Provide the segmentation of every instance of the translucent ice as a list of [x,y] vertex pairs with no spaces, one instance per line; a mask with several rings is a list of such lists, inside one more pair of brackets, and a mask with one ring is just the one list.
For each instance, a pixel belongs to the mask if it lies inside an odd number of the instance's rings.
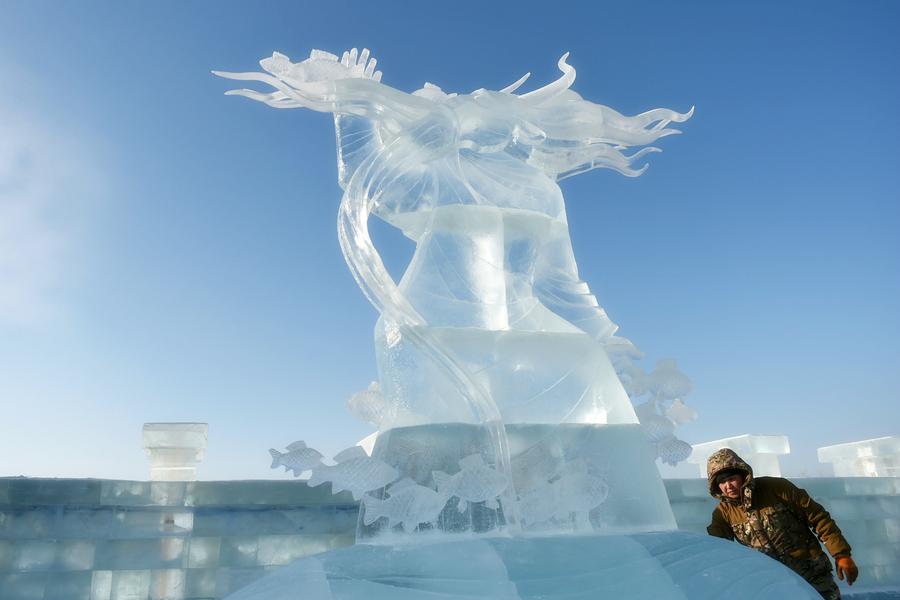
[[388,517],[390,527],[401,522],[405,531],[411,532],[420,524],[435,520],[441,512],[450,497],[446,490],[440,490],[436,492],[430,488],[416,484],[411,479],[407,478],[395,484],[387,490],[388,498],[382,501],[370,496],[364,497],[364,506],[365,512],[364,523],[369,526],[381,517]]
[[[414,527],[418,535],[436,529],[456,533],[519,533],[524,523],[545,533],[596,530],[603,526],[667,529],[674,523],[648,446],[620,377],[643,353],[627,340],[612,335],[617,330],[577,272],[559,180],[596,168],[608,168],[633,177],[647,169],[639,163],[659,138],[678,132],[667,126],[691,116],[660,108],[631,118],[582,98],[570,90],[576,72],[563,56],[559,61],[560,79],[522,95],[514,93],[526,78],[498,92],[482,89],[470,94],[447,93],[431,83],[411,95],[384,85],[368,52],[352,50],[341,57],[317,50],[297,64],[281,53],[260,62],[267,74],[224,74],[228,78],[265,82],[276,89],[271,94],[245,90],[232,92],[281,108],[299,107],[334,114],[338,148],[338,181],[344,192],[338,219],[339,238],[347,263],[365,294],[381,313],[375,334],[382,404],[380,417],[370,418],[374,394],[351,396],[348,409],[381,427],[370,456],[397,473],[356,485],[354,490],[384,502],[407,492],[384,489],[394,479],[410,479],[421,490],[451,493],[461,498],[457,507],[443,508],[433,525]],[[382,219],[416,242],[416,250],[402,279],[396,283],[387,272],[367,232],[370,215]],[[653,402],[666,402],[685,392],[684,377],[665,363],[641,385],[653,388]],[[388,518],[366,523],[362,514],[359,541],[384,542],[397,533]],[[344,463],[314,469],[311,483],[333,480],[336,489],[350,489],[341,472],[351,468]],[[530,496],[554,487],[554,517],[537,522],[550,509]],[[585,469],[576,475],[562,466],[579,461]],[[529,509],[527,520],[516,514],[520,505]]]
[[538,538],[495,538],[396,545],[360,545],[302,559],[230,595],[228,600],[286,600],[296,598],[300,589],[305,600],[330,600],[353,598],[372,600],[423,600],[435,598],[481,598],[493,600],[546,600],[584,598],[619,598],[655,600],[814,600],[822,598],[800,577],[776,561],[736,543],[682,531],[622,536],[582,536]]
[[485,501],[488,508],[498,508],[499,504],[496,499],[507,487],[509,480],[504,474],[486,466],[483,457],[479,455],[473,455],[457,461],[461,471],[451,476],[441,471],[434,471],[433,475],[439,491],[446,493],[448,497],[455,496],[460,499],[458,510],[462,513],[466,508],[468,502],[478,502]]
[[322,464],[313,468],[308,484],[312,488],[328,481],[332,482],[333,494],[344,490],[351,491],[355,500],[359,500],[365,492],[381,488],[397,479],[399,475],[398,471],[379,459],[370,457],[362,447],[354,446],[343,451],[334,457],[338,465],[330,466]]
[[377,427],[381,422],[383,407],[383,403],[381,395],[381,388],[379,382],[372,382],[367,390],[355,393],[348,398],[345,402],[345,406],[352,415],[362,420],[370,422]]
[[900,437],[894,436],[819,448],[818,455],[820,462],[833,463],[836,477],[858,477],[862,476],[889,477],[900,477]]
[[305,441],[300,441],[294,442],[286,447],[288,453],[281,453],[273,449],[269,450],[272,460],[271,468],[274,469],[280,466],[285,466],[285,472],[293,469],[294,477],[299,477],[302,472],[318,467],[322,464],[322,454],[315,450],[306,446]]
[[693,451],[687,462],[698,464],[701,473],[701,477],[706,478],[706,462],[711,455],[722,448],[730,448],[736,452],[753,467],[754,475],[759,476],[781,476],[780,466],[778,460],[778,455],[790,453],[788,437],[782,434],[769,435],[765,434],[750,434],[693,445]]

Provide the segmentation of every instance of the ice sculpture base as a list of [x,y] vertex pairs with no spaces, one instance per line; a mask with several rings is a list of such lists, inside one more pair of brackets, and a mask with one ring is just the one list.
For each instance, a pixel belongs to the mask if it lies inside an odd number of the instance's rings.
[[454,598],[504,600],[600,598],[627,598],[631,600],[764,600],[818,600],[822,598],[800,577],[776,561],[736,543],[684,531],[624,535],[527,538],[487,538],[452,541],[387,545],[358,545],[309,557],[295,562],[228,596],[228,600],[287,600],[301,597],[305,600],[424,600],[438,597],[449,600]]
[[[525,425],[507,424],[506,428],[515,488],[519,496],[517,518],[523,532],[541,534],[605,534],[676,529],[676,525],[666,493],[641,426],[637,424],[600,424]],[[458,461],[489,444],[484,427],[459,423],[446,423],[392,429],[379,434],[372,453],[421,486],[434,488],[433,471],[440,470],[452,474],[459,471]],[[508,531],[512,511],[488,508],[485,502],[461,502],[453,496],[435,521],[420,524],[413,534],[424,537],[451,534],[477,534],[490,535]],[[554,491],[549,483],[572,461],[586,465],[588,475],[602,480],[608,487],[608,494],[599,505],[585,500],[590,509],[582,514],[560,507],[558,516],[538,515],[532,507]],[[394,543],[406,536],[399,524],[389,526],[387,518],[382,518],[369,525],[365,525],[365,510],[362,506],[356,540],[368,543]],[[384,492],[374,492],[376,498],[385,499]]]

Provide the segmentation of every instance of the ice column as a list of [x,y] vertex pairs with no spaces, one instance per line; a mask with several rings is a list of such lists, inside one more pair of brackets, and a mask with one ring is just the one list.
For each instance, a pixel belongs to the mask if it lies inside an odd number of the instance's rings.
[[699,465],[702,478],[707,478],[707,460],[712,454],[721,449],[728,448],[736,452],[752,466],[754,476],[781,476],[778,455],[790,453],[788,437],[782,434],[749,434],[698,444],[692,444],[693,452],[686,460],[690,463],[695,463]]
[[208,423],[144,423],[142,434],[142,445],[148,458],[151,462],[150,481],[194,481],[196,464],[203,459],[207,445],[208,431]]
[[832,463],[836,477],[900,477],[900,437],[894,436],[818,448],[819,461],[825,463]]

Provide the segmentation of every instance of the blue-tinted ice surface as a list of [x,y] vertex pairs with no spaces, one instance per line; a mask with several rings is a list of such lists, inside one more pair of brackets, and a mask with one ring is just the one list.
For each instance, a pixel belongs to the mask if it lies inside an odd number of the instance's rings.
[[442,598],[484,598],[494,600],[535,600],[612,598],[634,600],[699,600],[723,598],[730,600],[820,600],[820,596],[798,576],[775,560],[735,543],[682,531],[614,536],[578,536],[535,538],[489,538],[396,545],[359,545],[302,559],[229,596],[227,600],[294,600],[301,589],[304,600],[364,599],[369,600],[410,600]]

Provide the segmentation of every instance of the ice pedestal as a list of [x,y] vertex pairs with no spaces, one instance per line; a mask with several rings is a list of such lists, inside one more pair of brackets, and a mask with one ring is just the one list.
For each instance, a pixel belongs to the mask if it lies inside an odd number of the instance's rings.
[[144,423],[142,434],[142,445],[151,464],[150,481],[194,481],[196,464],[202,460],[206,450],[208,434],[208,424],[202,423]]
[[627,598],[631,600],[700,600],[724,598],[731,600],[813,600],[821,598],[807,583],[780,563],[737,543],[683,531],[624,535],[523,538],[489,538],[390,545],[358,545],[299,560],[228,596],[228,600],[284,600],[296,598],[301,589],[304,600],[330,600],[353,598],[372,600],[408,600],[445,599],[536,600],[607,598]]
[[893,436],[825,447],[818,449],[819,462],[832,463],[836,477],[900,477],[900,437]]
[[693,452],[686,462],[698,464],[702,478],[707,478],[707,461],[712,454],[721,449],[728,448],[739,454],[753,469],[754,476],[770,476],[781,477],[778,455],[790,454],[788,436],[780,434],[749,434],[698,444],[692,444]]

